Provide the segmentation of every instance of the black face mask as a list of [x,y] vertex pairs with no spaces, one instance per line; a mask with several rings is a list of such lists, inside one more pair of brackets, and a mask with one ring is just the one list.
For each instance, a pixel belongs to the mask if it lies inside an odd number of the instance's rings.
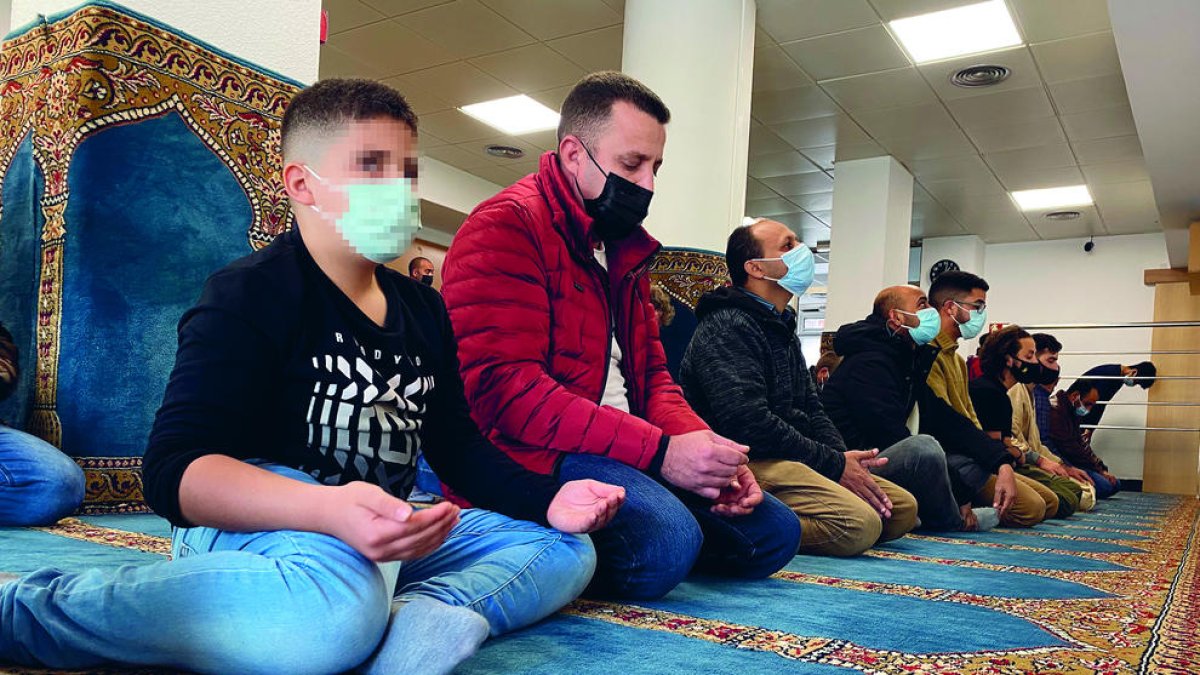
[[1023,361],[1019,359],[1015,359],[1016,363],[1008,368],[1017,382],[1022,384],[1039,383],[1044,376],[1042,372],[1046,369],[1039,361],[1029,362]]
[[1043,385],[1052,385],[1056,383],[1059,378],[1060,371],[1059,368],[1051,368],[1043,364],[1042,366],[1040,378],[1036,381],[1036,384]]
[[434,274],[426,274],[421,277],[420,282],[426,285],[432,286],[434,281]]
[[[617,175],[613,172],[609,172],[600,195],[593,199],[584,199],[585,210],[593,219],[593,230],[597,237],[605,242],[618,241],[632,234],[641,224],[647,215],[653,192]],[[605,173],[584,144],[585,152],[600,171]]]

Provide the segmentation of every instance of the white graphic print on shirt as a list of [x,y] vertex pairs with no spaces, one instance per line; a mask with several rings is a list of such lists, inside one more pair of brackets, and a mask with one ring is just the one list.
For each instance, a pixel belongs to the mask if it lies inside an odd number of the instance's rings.
[[[314,386],[307,413],[309,447],[332,461],[323,467],[305,467],[309,473],[325,484],[340,485],[357,479],[375,483],[394,495],[405,497],[414,481],[416,456],[420,446],[420,432],[426,410],[426,396],[434,387],[434,377],[420,374],[420,356],[413,359],[404,354],[389,354],[377,349],[367,350],[352,336],[348,336],[357,355],[347,349],[345,354],[327,354],[312,357]],[[345,346],[346,340],[342,333],[335,333],[335,343]]]

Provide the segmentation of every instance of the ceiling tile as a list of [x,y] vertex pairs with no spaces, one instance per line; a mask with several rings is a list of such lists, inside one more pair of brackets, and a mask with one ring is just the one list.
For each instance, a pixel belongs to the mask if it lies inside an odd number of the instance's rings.
[[791,202],[781,197],[776,196],[762,199],[750,200],[746,200],[745,213],[751,217],[769,217],[802,212],[801,209]]
[[1004,186],[1011,191],[1079,185],[1085,183],[1078,167],[1073,166],[1048,168],[1030,169],[1016,176],[1006,176],[1003,180]]
[[454,0],[360,0],[365,4],[371,7],[387,16],[392,17],[435,6],[449,3]]
[[483,152],[473,152],[461,146],[449,145],[425,149],[424,154],[429,157],[463,170],[469,171],[476,168],[494,165]]
[[470,170],[469,172],[484,179],[503,187],[510,185],[526,175],[525,174],[507,167],[503,167],[494,165],[482,166]]
[[1069,166],[1076,166],[1076,159],[1068,145],[1060,144],[983,154],[984,159],[1001,180],[1013,180],[1023,172],[1036,169]]
[[514,95],[519,92],[467,62],[460,61],[407,74],[394,80],[402,83],[400,87],[403,93],[405,86],[411,85],[419,90],[437,92],[438,97],[456,107]]
[[556,150],[558,146],[557,130],[545,130],[520,135],[521,140],[541,150]]
[[580,33],[621,23],[623,16],[600,0],[572,0],[568,4],[558,0],[483,0],[483,2],[506,19],[540,40],[546,40]]
[[1064,143],[1066,138],[1057,117],[1045,117],[1045,118],[967,129],[967,134],[982,153],[986,153]]
[[872,4],[885,21],[890,21],[944,10],[969,4],[975,4],[981,0],[870,0]]
[[1080,167],[1089,185],[1097,185],[1111,183],[1124,183],[1150,180],[1143,159],[1128,160],[1087,165]]
[[619,13],[623,16],[624,10],[625,0],[603,0],[607,5]]
[[866,111],[857,111],[852,114],[854,118],[875,140],[917,136],[930,132],[935,133],[949,133],[958,131],[957,125],[939,102],[924,104]]
[[784,89],[791,89],[806,85],[812,85],[812,81],[781,48],[773,44],[769,46],[757,48],[754,53],[752,90],[757,98],[758,92],[774,91]]
[[569,93],[574,87],[574,85],[568,85],[530,94],[531,98],[556,111],[560,111],[564,100]]
[[832,168],[836,159],[836,150],[838,146],[833,145],[804,148],[801,151],[809,160],[823,169],[827,170]]
[[421,150],[450,144],[449,142],[433,134],[422,127],[419,130],[419,145]]
[[1062,121],[1068,136],[1073,141],[1136,135],[1136,129],[1129,106],[1116,107],[1062,116]]
[[920,160],[976,154],[976,149],[961,132],[956,129],[952,132],[934,132],[912,137],[890,138],[880,141],[884,148],[901,162],[910,162]]
[[470,63],[520,92],[540,91],[560,86],[572,85],[586,74],[580,67],[542,44],[536,44],[471,59]]
[[788,152],[794,149],[787,142],[758,122],[752,120],[749,137],[749,156],[754,157],[766,154]]
[[423,130],[427,130],[436,136],[446,140],[451,143],[460,143],[492,137],[496,135],[497,130],[479,122],[459,111],[453,109],[427,115],[421,118],[420,125]]
[[788,197],[796,195],[812,194],[830,191],[833,186],[833,179],[823,172],[815,172],[766,178],[761,181],[780,194]]
[[1158,225],[1158,215],[1150,181],[1128,183],[1100,184],[1089,188],[1097,206],[1104,219],[1106,226],[1113,232],[1147,231],[1162,230]]
[[370,7],[359,0],[323,0],[322,6],[328,15],[328,32],[332,35],[387,18],[384,14]]
[[388,20],[346,31],[330,37],[326,46],[330,46],[360,62],[370,64],[380,76],[396,75],[435,66],[456,60],[457,55],[438,43],[427,39],[394,20]]
[[811,213],[818,214],[819,218],[819,212],[826,212],[831,211],[833,195],[832,191],[793,196],[789,199],[803,209]]
[[757,23],[778,42],[787,42],[877,24],[879,19],[866,0],[757,0]]
[[799,88],[775,91],[758,92],[753,95],[751,103],[751,113],[754,118],[765,124],[776,124],[789,121],[809,119],[834,115],[840,112],[839,107],[816,85]]
[[837,144],[835,154],[835,164],[837,162],[876,157],[886,155],[887,151],[877,143],[871,140],[865,140],[861,141],[853,142],[842,141]]
[[849,117],[845,114],[790,122],[768,126],[793,147],[799,148],[848,143],[858,143],[871,140],[864,131]]
[[986,178],[994,178],[990,170],[979,155],[971,155],[961,157],[930,159],[914,161],[909,168],[914,177],[922,181],[963,180],[980,180]]
[[1042,86],[1020,89],[1014,89],[976,96],[953,99],[946,103],[947,107],[952,115],[962,127],[968,129],[977,128],[1054,116],[1055,112]]
[[851,111],[885,108],[918,104],[936,101],[933,92],[914,66],[893,70],[855,76],[822,82],[821,87],[846,110]]
[[789,43],[781,43],[782,48],[812,77],[819,81],[823,80],[904,67],[911,64],[882,25],[878,25]]
[[361,61],[330,44],[320,46],[319,61],[319,79],[346,78],[358,78],[379,79],[385,76],[383,72],[374,66]]
[[507,21],[476,0],[456,0],[451,3],[437,6],[404,15],[400,20],[404,25],[428,39],[451,50],[462,59],[513,48],[534,42],[534,38]]
[[1158,233],[1163,231],[1158,221],[1157,211],[1147,210],[1139,214],[1116,220],[1110,220],[1106,214],[1104,220],[1107,231],[1112,235]]
[[[530,143],[523,137],[501,135],[457,144],[458,147],[474,155],[483,156],[493,165],[511,167],[519,163],[535,162],[542,152],[539,148]],[[525,153],[524,157],[517,159],[508,159],[500,157],[496,157],[486,154],[486,148],[490,145],[503,145],[518,148]]]
[[398,76],[382,80],[382,82],[398,90],[404,97],[406,101],[419,117],[430,113],[453,108],[452,104],[435,94],[431,93],[430,89],[418,86],[404,76]]
[[948,208],[952,207],[959,208],[982,196],[988,196],[1001,195],[1005,193],[1003,186],[993,177],[989,175],[969,180],[958,180],[920,181],[920,185],[934,198]]
[[1009,6],[1014,9],[1027,42],[1035,43],[1103,31],[1112,30],[1105,0],[1009,0]]
[[623,35],[623,26],[619,25],[552,40],[546,44],[575,63],[588,72],[596,72],[606,70],[620,70],[622,63]]
[[748,163],[748,175],[759,179],[794,174],[818,172],[821,170],[798,152],[794,151],[761,155],[749,158]]
[[767,46],[776,44],[776,41],[762,28],[761,24],[756,23],[755,28],[754,45],[756,50]]
[[[935,91],[944,100],[957,99],[1037,86],[1042,86],[1042,81],[1028,48],[1020,46],[999,51],[978,55],[972,55],[917,66]],[[965,68],[982,64],[1003,66],[1011,70],[1008,78],[997,84],[985,87],[963,87],[952,84],[949,78],[955,73]]]
[[776,197],[776,193],[768,188],[760,182],[752,177],[748,177],[746,187],[746,201]]
[[1051,95],[1060,114],[1069,114],[1111,107],[1129,106],[1129,101],[1122,74],[1111,74],[1095,77],[1065,81],[1050,85]]
[[1080,217],[1073,220],[1051,220],[1046,218],[1040,213],[1028,213],[1028,220],[1040,237],[1048,240],[1073,238],[1097,235],[1102,235],[1107,233],[1098,211],[1094,206],[1082,206],[1069,208],[1080,213]]
[[1131,135],[1091,140],[1075,141],[1071,145],[1080,164],[1092,164],[1125,160],[1141,159],[1143,155],[1139,139],[1136,135]]
[[1110,31],[1096,34],[1031,45],[1034,57],[1040,68],[1043,78],[1049,83],[1093,77],[1121,72],[1120,65],[1114,40]]

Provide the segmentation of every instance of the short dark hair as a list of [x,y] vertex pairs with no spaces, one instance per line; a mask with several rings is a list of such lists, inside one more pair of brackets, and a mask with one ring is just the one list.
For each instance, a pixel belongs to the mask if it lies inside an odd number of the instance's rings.
[[1020,349],[1020,340],[1031,337],[1028,332],[1016,325],[1011,325],[990,334],[980,354],[980,364],[983,375],[997,379],[1006,366],[1006,357],[1011,356],[1015,357]]
[[402,95],[394,88],[373,80],[359,79],[328,79],[319,81],[296,95],[288,105],[283,118],[281,132],[282,151],[285,158],[296,152],[295,144],[305,135],[311,133],[326,135],[334,133],[347,122],[377,118],[389,118],[403,122],[416,133],[417,117]]
[[749,278],[745,268],[745,262],[762,257],[762,244],[754,235],[752,231],[757,222],[751,224],[737,227],[731,232],[727,240],[726,255],[726,261],[732,284],[736,287],[744,287]]
[[601,71],[587,75],[576,83],[565,99],[561,107],[557,138],[560,143],[567,135],[573,135],[590,143],[609,121],[613,103],[623,100],[655,118],[662,125],[670,122],[670,111],[660,97],[641,82],[623,73],[615,71]]
[[1048,351],[1052,353],[1062,352],[1063,346],[1060,341],[1050,334],[1044,333],[1036,333],[1032,335],[1035,342],[1037,354]]
[[1144,389],[1149,389],[1154,383],[1157,376],[1157,370],[1155,365],[1150,361],[1144,361],[1130,366],[1137,370],[1138,374],[1134,381]]
[[432,265],[432,261],[422,256],[417,256],[412,259],[408,264],[408,271],[410,275],[414,272],[421,261],[428,262]]
[[1078,393],[1085,397],[1092,391],[1097,389],[1096,382],[1088,379],[1078,379],[1067,388],[1067,394]]
[[939,275],[930,288],[928,296],[932,305],[940,310],[946,300],[957,300],[977,289],[988,291],[990,287],[985,280],[978,276],[969,272],[958,270],[952,270]]

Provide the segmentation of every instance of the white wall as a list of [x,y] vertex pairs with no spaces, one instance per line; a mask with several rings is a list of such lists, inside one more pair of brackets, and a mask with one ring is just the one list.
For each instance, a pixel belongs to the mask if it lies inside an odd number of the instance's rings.
[[[321,0],[209,0],[199,1],[169,0],[120,0],[120,4],[210,44],[241,59],[307,84],[315,82],[318,76],[319,36]],[[5,4],[12,2],[11,25],[15,29],[36,20],[39,15],[48,16],[78,7],[84,0],[5,0]]]
[[[1125,322],[1153,320],[1154,288],[1143,285],[1143,269],[1168,267],[1165,242],[1162,234],[1097,237],[1092,253],[1083,252],[1084,239],[987,245],[984,275],[991,288],[988,297],[989,322],[1028,324],[1038,323]],[[1091,329],[1077,330],[1032,331],[1053,333],[1064,345],[1064,351],[1131,350],[1127,355],[1103,356],[1065,356],[1061,358],[1063,374],[1080,374],[1096,364],[1120,362],[1126,364],[1153,358],[1133,351],[1151,348],[1151,329]],[[1119,478],[1141,478],[1145,432],[1108,430],[1095,432],[1093,447]],[[1106,412],[1102,424],[1145,426],[1146,408],[1138,406],[1114,406]],[[1123,388],[1116,398],[1122,402],[1146,401],[1145,390]],[[964,354],[974,353],[973,346],[964,349]]]
[[0,37],[8,33],[10,25],[12,0],[0,0]]

